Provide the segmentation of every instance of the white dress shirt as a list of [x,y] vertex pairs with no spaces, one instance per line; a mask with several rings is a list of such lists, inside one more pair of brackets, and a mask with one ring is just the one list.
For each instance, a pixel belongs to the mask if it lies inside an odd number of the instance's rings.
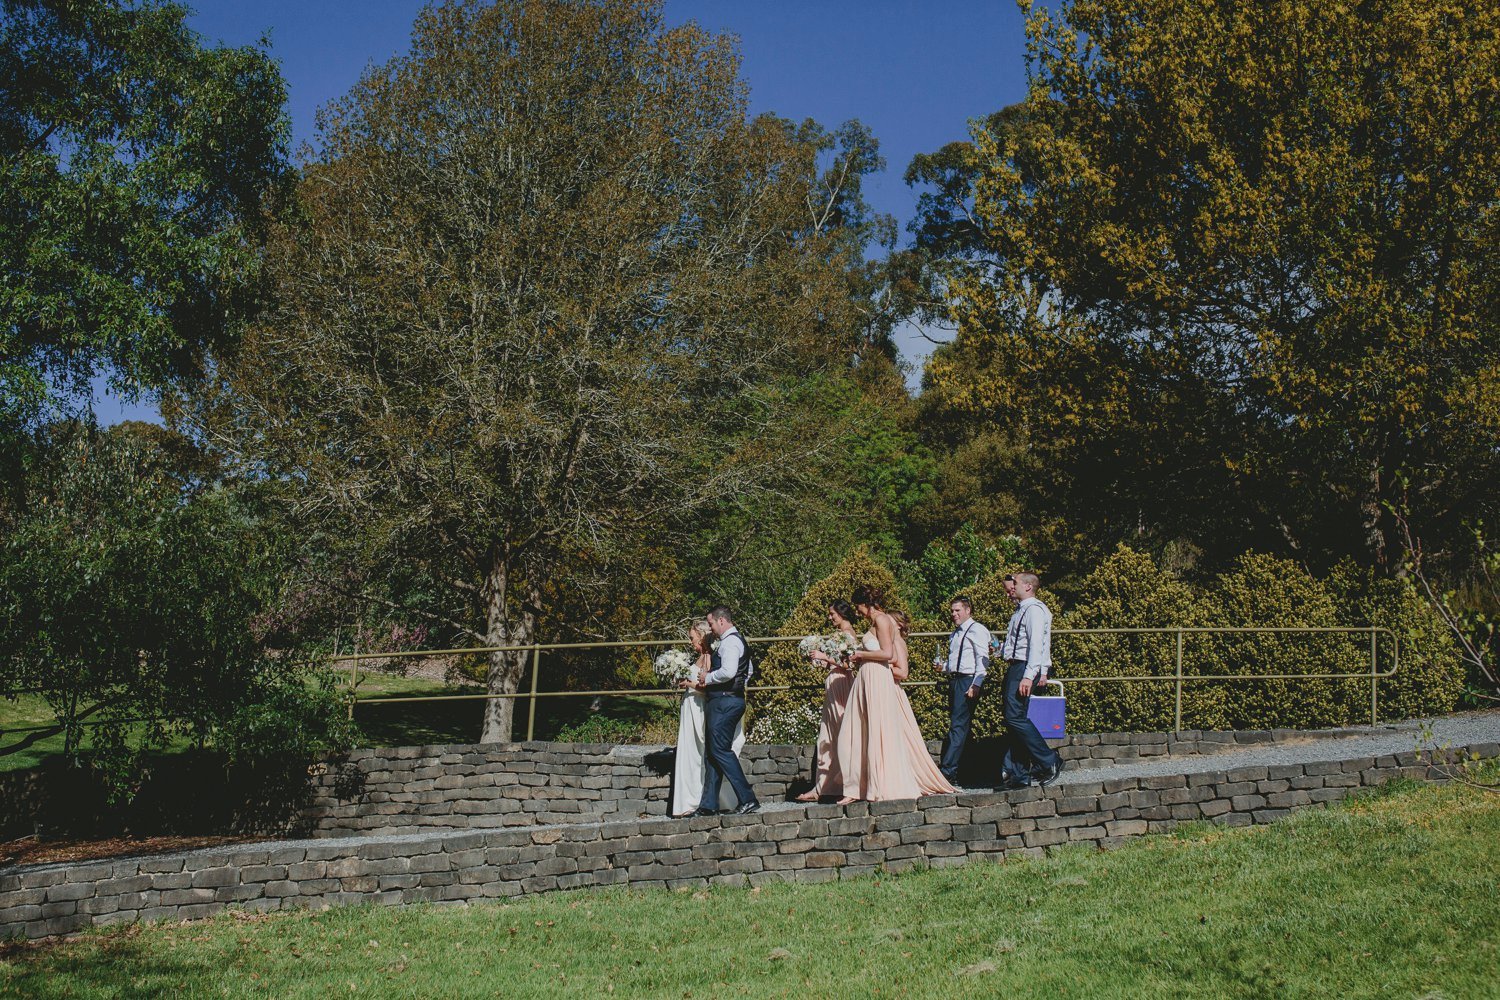
[[[731,681],[735,676],[746,647],[743,639],[736,629],[732,628],[719,638],[719,648],[717,652],[720,665],[715,669],[710,670],[703,679],[704,686]],[[728,641],[733,638],[733,642]]]
[[1009,624],[1002,654],[1007,662],[1023,661],[1026,665],[1024,678],[1034,682],[1039,674],[1045,674],[1052,664],[1050,653],[1052,614],[1045,604],[1031,596],[1020,603]]
[[981,685],[988,669],[991,638],[991,634],[987,628],[976,620],[971,618],[954,629],[951,635],[948,655],[943,672],[955,674],[974,675],[976,686]]

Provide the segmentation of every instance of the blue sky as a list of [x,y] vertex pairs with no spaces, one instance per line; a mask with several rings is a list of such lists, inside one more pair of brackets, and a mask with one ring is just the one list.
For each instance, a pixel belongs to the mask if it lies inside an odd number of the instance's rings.
[[[900,179],[912,157],[968,135],[968,121],[1021,99],[1024,89],[1022,16],[1013,0],[934,0],[666,0],[665,11],[670,24],[694,20],[713,32],[737,34],[754,112],[769,111],[794,119],[813,118],[831,128],[854,117],[869,125],[880,142],[888,169],[871,181],[866,195],[877,210],[894,214],[904,227],[914,212],[917,195]],[[319,107],[345,93],[368,65],[381,63],[407,50],[411,24],[422,3],[409,0],[300,0],[198,0],[190,24],[210,42],[249,44],[266,34],[287,81],[294,140],[298,145],[315,140],[314,115]],[[155,409],[102,398],[97,409],[101,421],[154,417]],[[931,345],[915,330],[907,330],[898,339],[904,356],[919,362]]]

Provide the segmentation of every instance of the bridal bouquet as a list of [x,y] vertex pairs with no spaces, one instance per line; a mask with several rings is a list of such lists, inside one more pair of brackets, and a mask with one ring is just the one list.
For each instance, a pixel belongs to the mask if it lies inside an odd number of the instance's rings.
[[664,683],[673,686],[683,680],[693,680],[696,669],[694,657],[684,649],[670,649],[655,658],[654,665],[656,676]]

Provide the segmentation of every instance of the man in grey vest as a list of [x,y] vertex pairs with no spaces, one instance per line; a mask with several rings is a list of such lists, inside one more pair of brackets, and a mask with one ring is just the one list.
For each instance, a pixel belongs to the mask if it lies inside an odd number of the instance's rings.
[[939,656],[936,665],[947,675],[950,712],[950,730],[940,764],[940,770],[950,783],[956,783],[960,761],[970,730],[974,707],[980,694],[990,660],[991,635],[988,629],[972,617],[972,604],[967,596],[958,596],[949,604],[954,628],[949,638],[946,658]]
[[733,812],[738,814],[753,813],[760,808],[733,748],[734,733],[745,712],[745,691],[754,670],[745,641],[734,625],[727,607],[719,606],[708,613],[706,620],[717,640],[712,651],[710,669],[699,682],[705,697],[705,786],[696,815],[717,815],[722,780],[728,778],[738,803]]

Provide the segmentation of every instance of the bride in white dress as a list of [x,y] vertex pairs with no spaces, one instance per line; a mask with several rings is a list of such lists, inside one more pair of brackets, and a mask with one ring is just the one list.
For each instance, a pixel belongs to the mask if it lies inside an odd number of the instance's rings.
[[[705,723],[704,694],[690,685],[684,692],[680,711],[670,815],[678,818],[690,815],[701,805],[706,776]],[[707,622],[699,621],[691,629],[690,640],[697,659],[694,669],[693,684],[710,668],[709,628]],[[732,788],[726,781],[721,787],[717,808],[727,810],[737,805]],[[742,721],[736,730],[731,750],[738,756],[746,739]]]

